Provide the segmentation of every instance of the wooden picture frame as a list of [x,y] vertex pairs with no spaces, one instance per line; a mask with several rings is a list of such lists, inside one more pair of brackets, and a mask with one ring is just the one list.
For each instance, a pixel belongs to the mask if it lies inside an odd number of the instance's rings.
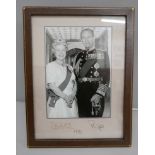
[[[25,69],[25,85],[26,107],[26,112],[27,134],[27,143],[28,147],[44,148],[57,147],[126,147],[131,146],[132,136],[132,94],[132,90],[133,80],[132,82],[133,74],[133,62],[134,44],[133,46],[134,40],[134,8],[95,8],[61,7],[33,7],[27,6],[23,8],[24,34],[24,47]],[[34,115],[35,111],[34,102],[34,86],[33,79],[34,75],[33,64],[33,50],[32,35],[33,31],[32,26],[32,18],[35,17],[66,17],[64,16],[77,18],[78,17],[101,17],[103,16],[120,17],[120,16],[125,18],[125,47],[124,70],[124,78],[123,109],[123,115],[122,113],[123,121],[123,126],[122,128],[123,132],[123,136],[119,138],[108,137],[106,138],[64,138],[58,137],[60,138],[36,138],[35,134],[36,130],[35,126],[36,116]]]

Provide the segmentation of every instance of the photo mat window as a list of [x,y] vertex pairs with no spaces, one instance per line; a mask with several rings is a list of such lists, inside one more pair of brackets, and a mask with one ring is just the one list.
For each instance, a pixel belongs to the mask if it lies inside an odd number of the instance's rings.
[[[75,58],[77,55],[85,50],[85,47],[82,40],[81,36],[81,32],[84,30],[88,29],[92,31],[93,32],[94,40],[94,48],[98,54],[98,55],[102,55],[103,53],[107,53],[109,61],[109,65],[110,75],[109,79],[108,88],[109,88],[104,98],[104,110],[102,110],[102,116],[100,113],[100,117],[105,118],[111,117],[111,91],[110,87],[111,81],[111,54],[112,56],[111,47],[111,27],[101,26],[93,26],[89,27],[83,26],[46,26],[44,27],[45,37],[45,53],[46,59],[45,57],[46,67],[46,85],[48,84],[47,79],[47,73],[49,77],[50,72],[49,74],[47,70],[48,63],[49,64],[55,62],[56,58],[55,54],[55,50],[53,46],[55,43],[60,41],[60,44],[65,42],[66,50],[66,52],[65,63],[73,68],[73,72],[75,75],[75,68],[76,68],[74,64]],[[49,106],[49,102],[48,101],[50,97],[50,94],[49,89],[46,89],[47,111],[47,118],[77,118],[81,116],[77,115],[68,115],[67,117],[63,117],[63,115],[60,115],[60,117],[55,114],[55,116],[48,114],[53,112],[57,105],[54,105],[54,107]],[[91,80],[98,76],[94,76],[97,72],[98,67],[96,62],[93,66],[96,70],[92,70],[92,76],[93,76]],[[64,110],[62,106],[61,105],[58,109],[58,110],[61,114]],[[55,67],[55,69],[51,74],[51,78],[52,76],[54,77],[57,70]],[[73,110],[77,112],[77,113],[81,112],[78,110],[78,100],[76,100],[77,108],[77,110]],[[60,76],[59,77],[55,77],[55,80],[59,80]],[[76,74],[75,76],[75,80],[77,80]],[[91,112],[93,112],[93,110],[91,107]],[[77,84],[77,90],[78,88],[78,82]],[[64,75],[62,71],[62,76]],[[79,50],[74,50],[77,49]],[[103,77],[104,79],[104,74]],[[89,82],[92,83],[94,82]]]

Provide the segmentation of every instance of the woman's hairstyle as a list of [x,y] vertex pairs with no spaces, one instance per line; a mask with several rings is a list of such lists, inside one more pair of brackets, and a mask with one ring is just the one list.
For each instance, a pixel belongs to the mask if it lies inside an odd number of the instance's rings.
[[55,40],[54,41],[52,44],[52,49],[51,53],[52,51],[51,55],[51,59],[52,61],[56,60],[55,51],[56,46],[61,45],[62,45],[66,48],[66,52],[68,50],[66,41],[63,39],[60,38]]
[[61,39],[58,39],[54,40],[53,44],[52,45],[53,50],[55,50],[56,46],[61,45],[63,45],[66,49],[67,51],[67,44],[65,40],[60,38]]

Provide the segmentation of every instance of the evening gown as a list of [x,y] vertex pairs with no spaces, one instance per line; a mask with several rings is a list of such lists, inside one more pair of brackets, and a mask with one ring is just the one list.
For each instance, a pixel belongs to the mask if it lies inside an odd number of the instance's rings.
[[[57,100],[54,107],[51,107],[49,106],[51,98],[49,95],[47,102],[47,114],[48,118],[74,118],[78,117],[78,108],[77,104],[76,99],[74,100],[72,104],[72,108],[67,107],[67,104],[64,99],[60,98]],[[46,67],[46,84],[51,83],[56,84],[54,85],[58,87],[64,80],[65,80],[67,72],[67,68],[66,66],[62,66],[54,61],[49,63],[48,63]],[[75,80],[75,76],[72,70],[72,74],[69,82],[65,89],[62,91],[67,95],[71,95],[73,92],[74,88],[76,84]],[[71,69],[71,66],[70,67]]]

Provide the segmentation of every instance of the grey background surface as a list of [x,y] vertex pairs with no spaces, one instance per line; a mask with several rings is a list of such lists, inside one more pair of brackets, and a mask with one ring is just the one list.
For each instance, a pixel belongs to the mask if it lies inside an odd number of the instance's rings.
[[16,31],[16,40],[17,38],[16,45],[16,81],[16,97],[17,101],[21,101],[22,102],[17,102],[17,155],[35,155],[33,154],[42,155],[49,155],[56,154],[54,155],[62,154],[66,155],[81,154],[87,155],[87,154],[91,155],[95,154],[116,155],[136,155],[138,154],[137,149],[137,122],[138,122],[137,118],[137,114],[138,112],[134,110],[133,113],[133,138],[132,142],[133,144],[131,148],[91,148],[75,149],[71,148],[61,149],[28,149],[26,145],[26,135],[25,108],[25,93],[24,88],[25,90],[24,75],[24,67],[23,44],[23,25],[22,10],[23,6],[48,6],[79,7],[134,7],[135,9],[135,30],[134,49],[135,53],[134,54],[134,66],[133,89],[133,108],[137,108],[138,106],[138,86],[137,82],[138,76],[138,1],[136,0],[16,0],[16,24],[17,22]]

